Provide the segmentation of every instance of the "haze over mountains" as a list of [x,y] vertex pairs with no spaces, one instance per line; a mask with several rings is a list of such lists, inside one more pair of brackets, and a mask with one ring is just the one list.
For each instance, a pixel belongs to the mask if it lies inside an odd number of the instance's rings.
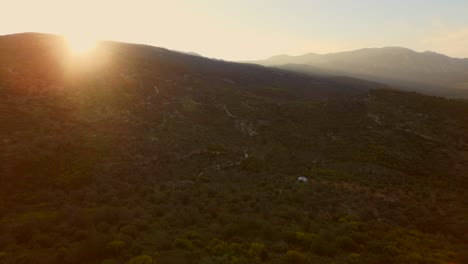
[[383,48],[370,48],[344,52],[325,54],[310,53],[299,56],[278,55],[264,60],[252,62],[258,64],[277,67],[315,75],[342,75],[381,82],[400,89],[412,90],[435,95],[453,97],[468,97],[468,59],[454,58],[432,52],[416,52],[409,49],[397,47],[387,47]]

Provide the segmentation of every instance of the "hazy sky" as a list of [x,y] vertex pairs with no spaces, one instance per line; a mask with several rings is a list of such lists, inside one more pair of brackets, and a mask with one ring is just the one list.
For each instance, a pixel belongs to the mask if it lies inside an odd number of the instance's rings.
[[0,0],[2,7],[0,11],[0,35],[28,31],[57,33],[85,39],[111,39],[121,41],[143,43],[179,50],[194,51],[210,57],[222,58],[228,60],[246,60],[263,58],[279,54],[287,54],[296,55],[309,52],[326,53],[367,47],[400,46],[411,48],[419,51],[430,50],[457,57],[468,57],[468,0],[281,0],[145,0],[81,0],[77,1],[57,0]]

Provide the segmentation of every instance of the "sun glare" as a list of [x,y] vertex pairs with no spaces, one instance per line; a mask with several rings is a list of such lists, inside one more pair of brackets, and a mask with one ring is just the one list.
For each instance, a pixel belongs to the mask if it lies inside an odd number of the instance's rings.
[[92,51],[96,48],[97,44],[97,41],[91,38],[89,38],[81,36],[66,36],[66,38],[69,48],[71,52],[77,55],[81,55],[86,54]]

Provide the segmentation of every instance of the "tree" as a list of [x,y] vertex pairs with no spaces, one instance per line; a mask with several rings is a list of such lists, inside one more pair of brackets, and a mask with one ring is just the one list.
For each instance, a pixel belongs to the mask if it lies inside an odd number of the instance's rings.
[[145,255],[141,255],[136,257],[135,257],[131,259],[128,263],[129,264],[156,264],[156,263],[151,256]]
[[287,263],[294,264],[302,264],[307,262],[307,260],[305,256],[301,253],[299,251],[293,250],[288,250],[286,254],[286,259]]
[[191,241],[187,239],[181,238],[177,238],[174,243],[175,247],[186,250],[192,250],[194,247],[192,241]]
[[346,251],[351,252],[356,251],[359,247],[351,238],[346,236],[342,236],[337,239],[337,243],[340,248]]
[[248,253],[249,257],[257,259],[257,258],[261,260],[261,261],[265,261],[266,260],[268,255],[267,252],[265,245],[261,243],[252,243],[248,251]]
[[116,254],[120,253],[123,248],[125,247],[126,243],[124,241],[116,240],[114,241],[110,241],[112,242],[107,243],[107,248],[112,254]]

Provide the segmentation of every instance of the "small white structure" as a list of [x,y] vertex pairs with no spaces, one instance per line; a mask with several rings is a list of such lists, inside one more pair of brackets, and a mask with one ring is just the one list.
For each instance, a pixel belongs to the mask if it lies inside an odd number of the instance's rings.
[[308,182],[308,178],[304,176],[299,176],[297,180],[298,183],[307,183]]

